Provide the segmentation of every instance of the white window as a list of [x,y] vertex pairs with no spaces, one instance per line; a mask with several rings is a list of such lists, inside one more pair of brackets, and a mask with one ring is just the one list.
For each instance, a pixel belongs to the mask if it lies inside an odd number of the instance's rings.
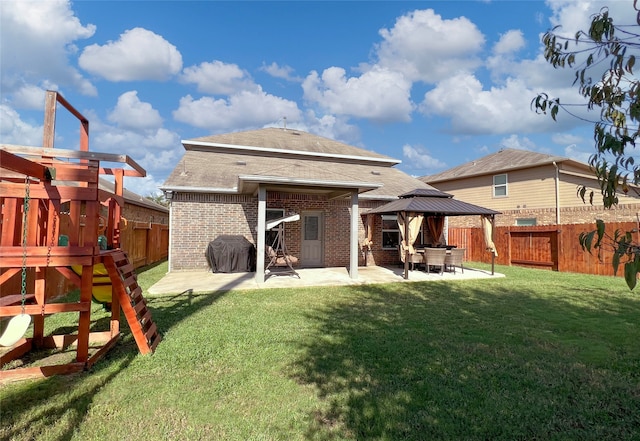
[[519,218],[517,219],[516,220],[516,226],[536,226],[537,224],[537,219],[535,218]]
[[397,217],[394,215],[382,215],[382,249],[397,249],[400,242],[400,233],[398,228]]
[[[382,249],[397,249],[398,245],[400,244],[401,236],[398,226],[396,215],[382,215]],[[424,243],[423,242],[422,228],[414,244],[415,245]]]
[[507,186],[507,174],[502,174],[493,176],[493,197],[508,197]]

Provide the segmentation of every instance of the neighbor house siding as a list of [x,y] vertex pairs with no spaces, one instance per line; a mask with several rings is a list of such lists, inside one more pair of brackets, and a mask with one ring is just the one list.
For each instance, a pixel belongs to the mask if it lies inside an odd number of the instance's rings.
[[534,169],[516,170],[499,174],[507,174],[507,197],[493,197],[493,175],[485,175],[431,184],[436,188],[447,193],[453,194],[455,198],[465,202],[493,209],[499,211],[510,210],[518,208],[545,208],[555,206],[555,182],[552,168],[539,167]]
[[[493,174],[433,183],[432,185],[442,191],[452,194],[457,199],[496,210],[502,213],[496,216],[496,224],[500,226],[515,226],[518,219],[536,219],[536,225],[556,225],[556,168],[552,164],[519,170],[507,171],[508,197],[494,197],[492,192]],[[598,219],[609,221],[635,221],[640,210],[638,199],[619,194],[620,205],[611,210],[605,210],[602,205],[602,201],[597,184],[591,177],[579,176],[561,172],[565,170],[574,173],[585,171],[566,167],[560,168],[558,189],[560,212],[560,223],[570,224],[591,223]],[[463,227],[480,226],[479,217],[450,217],[449,222],[450,227]],[[578,195],[578,189],[583,185],[587,186],[588,191],[595,191],[594,206],[587,200],[585,204]]]

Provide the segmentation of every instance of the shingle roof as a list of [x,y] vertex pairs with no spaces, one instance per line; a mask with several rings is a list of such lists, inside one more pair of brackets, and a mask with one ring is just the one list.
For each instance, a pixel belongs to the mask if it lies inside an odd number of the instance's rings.
[[[287,181],[289,185],[320,186],[324,183],[329,187],[337,185],[346,188],[359,188],[363,191],[375,188],[362,194],[360,198],[392,199],[412,188],[436,190],[431,186],[392,167],[397,161],[379,154],[299,131],[294,135],[280,129],[264,129],[255,131],[213,136],[184,141],[186,152],[162,187],[166,190],[229,193],[247,193],[251,191],[242,184],[262,176],[265,182]],[[236,148],[231,142],[243,143],[236,145],[256,147],[251,149]],[[258,134],[264,138],[264,145],[257,145]],[[290,144],[282,144],[288,138],[294,139]],[[197,142],[208,143],[198,147]],[[305,151],[313,154],[304,155]]]
[[279,153],[301,153],[315,155],[319,155],[336,158],[336,157],[359,158],[371,160],[378,159],[393,164],[401,162],[390,157],[313,134],[297,130],[278,128],[266,128],[262,129],[207,136],[183,141],[186,150],[218,145],[241,147],[252,147],[264,150],[275,150]]
[[451,180],[486,174],[493,174],[506,171],[548,164],[570,161],[580,165],[577,161],[573,161],[566,157],[544,154],[530,151],[514,149],[502,149],[500,151],[449,169],[440,173],[421,177],[420,180],[430,183],[434,183]]
[[[126,202],[131,204],[145,207],[150,209],[167,213],[170,212],[168,208],[142,196],[125,188],[123,190],[123,197]],[[99,188],[108,192],[113,193],[115,192],[115,187],[114,183],[100,177],[99,182]]]

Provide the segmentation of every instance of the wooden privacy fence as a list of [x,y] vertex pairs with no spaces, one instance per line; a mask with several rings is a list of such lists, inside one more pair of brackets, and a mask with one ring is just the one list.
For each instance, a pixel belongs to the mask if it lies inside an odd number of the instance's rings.
[[168,258],[169,230],[168,225],[145,222],[128,222],[125,228],[121,229],[121,248],[126,251],[135,268],[148,265],[162,260]]
[[[120,236],[120,248],[127,253],[135,269],[161,261],[168,257],[169,232],[168,225],[144,222],[125,222],[121,223]],[[52,298],[62,295],[76,288],[70,281],[52,268],[46,268],[46,295]],[[82,215],[79,226],[75,226],[68,215],[62,214],[59,219],[60,236],[78,236],[82,237],[85,226]],[[3,291],[12,292],[20,292],[21,278],[15,276],[2,286]],[[28,269],[28,284],[32,285],[34,279],[32,269]],[[27,286],[32,290],[33,286]]]
[[[593,224],[569,224],[546,226],[533,226],[519,227],[513,226],[495,227],[494,240],[498,254],[496,263],[504,265],[514,265],[547,269],[564,272],[572,272],[599,275],[614,275],[611,259],[611,249],[604,249],[599,260],[596,250],[592,255],[582,249],[579,242],[580,233],[595,230],[597,225]],[[450,228],[448,232],[448,243],[466,249],[465,260],[491,263],[491,254],[485,250],[482,228]],[[615,230],[634,231],[635,240],[640,241],[638,226],[635,222],[614,222],[606,224],[606,232],[613,237]],[[618,268],[618,275],[622,275],[622,268]]]

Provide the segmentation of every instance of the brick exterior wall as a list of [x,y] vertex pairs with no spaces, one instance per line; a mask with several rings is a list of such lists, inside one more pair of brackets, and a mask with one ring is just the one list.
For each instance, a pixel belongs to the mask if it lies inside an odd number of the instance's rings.
[[165,225],[169,225],[169,213],[155,210],[149,208],[127,203],[126,202],[122,211],[122,216],[128,220],[126,221],[139,222],[144,222],[155,223]]
[[[192,270],[207,270],[206,250],[209,243],[220,235],[241,235],[256,245],[258,233],[254,230],[258,222],[258,197],[246,195],[200,194],[177,193],[172,200],[171,237],[171,271]],[[267,209],[283,209],[285,214],[317,211],[323,213],[324,229],[324,266],[329,267],[349,266],[351,199],[329,199],[325,196],[296,193],[267,192]],[[381,265],[396,264],[398,260],[397,251],[382,250],[380,242],[381,234],[381,222],[379,216],[375,216],[376,220],[373,244],[367,258],[367,265],[377,264]],[[289,254],[299,257],[301,252],[302,222],[290,222],[285,225],[285,241]],[[365,238],[365,228],[366,216],[360,215],[358,230],[359,243]],[[359,201],[360,214],[384,202]],[[359,247],[359,265],[365,265],[365,249]]]

